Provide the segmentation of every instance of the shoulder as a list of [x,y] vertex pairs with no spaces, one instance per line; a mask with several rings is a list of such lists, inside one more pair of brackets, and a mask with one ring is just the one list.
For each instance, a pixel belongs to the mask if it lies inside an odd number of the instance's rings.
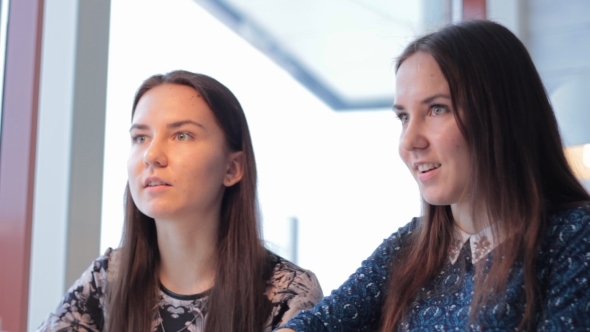
[[544,244],[553,247],[566,246],[570,246],[572,240],[576,240],[590,243],[590,214],[590,203],[578,207],[560,211],[550,216],[545,233],[545,239]]
[[543,316],[540,322],[543,330],[560,330],[571,329],[575,326],[582,326],[587,325],[590,311],[590,294],[588,290],[588,282],[590,275],[590,205],[586,205],[561,211],[551,216],[548,221],[540,253],[537,262],[537,275],[541,283],[540,288],[543,292]]
[[590,263],[590,204],[560,211],[550,216],[547,223],[538,258],[538,265],[541,270],[541,277],[547,277],[551,274],[558,276],[560,278],[564,277],[563,273],[569,274],[571,272],[581,270],[587,271],[585,266]]
[[549,225],[572,224],[588,224],[590,216],[590,202],[588,202],[579,206],[567,209],[562,210],[551,215]]
[[399,228],[396,232],[392,233],[388,238],[384,239],[383,243],[379,246],[367,260],[363,262],[363,265],[378,264],[380,268],[386,268],[391,264],[390,259],[397,257],[402,250],[407,244],[413,234],[418,231],[421,224],[421,218],[415,216],[411,221],[404,226]]
[[385,243],[401,245],[404,245],[406,241],[408,241],[409,237],[418,230],[421,225],[421,217],[414,217],[411,221],[402,227],[400,227],[397,231],[393,233],[386,239],[385,238]]
[[95,259],[78,280],[71,286],[70,291],[83,289],[86,290],[87,285],[91,285],[95,292],[96,292],[100,295],[104,294],[108,283],[113,280],[114,274],[118,265],[119,251],[108,247],[104,254]]
[[271,326],[279,326],[280,322],[285,322],[302,310],[311,308],[324,297],[319,283],[314,273],[304,269],[289,261],[273,253],[269,252],[269,259],[272,269],[270,278],[267,282],[267,289],[266,293],[273,306],[272,321]]
[[268,287],[267,290],[269,297],[273,302],[282,301],[287,297],[293,297],[297,296],[307,298],[311,300],[318,299],[322,297],[320,285],[314,273],[304,269],[285,259],[273,253],[270,253],[270,263],[272,267],[271,277],[267,282]]
[[119,249],[108,248],[105,252],[93,261],[92,269],[97,272],[101,270],[109,271],[114,265],[117,265],[119,257]]
[[105,278],[108,282],[112,282],[118,273],[120,262],[121,250],[117,249],[108,248],[103,255],[99,257],[100,262],[104,268]]

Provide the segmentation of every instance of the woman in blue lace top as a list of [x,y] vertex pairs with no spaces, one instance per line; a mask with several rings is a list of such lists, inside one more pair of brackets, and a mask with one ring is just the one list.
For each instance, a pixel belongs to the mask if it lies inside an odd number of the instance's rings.
[[394,110],[402,126],[399,154],[418,183],[423,201],[423,214],[389,237],[340,288],[334,291],[311,310],[305,310],[283,327],[297,331],[495,331],[538,330],[545,331],[590,331],[590,196],[574,175],[566,160],[555,117],[541,80],[525,47],[508,29],[490,21],[472,21],[446,27],[412,42],[398,58]]

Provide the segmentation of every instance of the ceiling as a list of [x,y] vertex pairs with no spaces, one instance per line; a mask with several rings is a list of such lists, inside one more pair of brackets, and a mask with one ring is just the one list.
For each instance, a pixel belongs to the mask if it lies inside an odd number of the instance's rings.
[[450,15],[447,0],[419,0],[413,1],[395,0],[194,0],[292,75],[298,81],[335,110],[354,110],[392,107],[394,83],[393,69],[395,58],[410,40],[447,22]]

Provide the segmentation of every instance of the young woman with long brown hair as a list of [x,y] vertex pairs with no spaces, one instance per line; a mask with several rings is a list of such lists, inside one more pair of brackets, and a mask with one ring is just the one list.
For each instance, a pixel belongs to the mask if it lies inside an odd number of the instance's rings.
[[496,331],[533,330],[555,331],[590,330],[590,196],[573,174],[566,160],[556,120],[541,80],[525,47],[508,29],[490,21],[473,21],[450,26],[416,40],[407,47],[397,62],[395,111],[402,125],[399,153],[417,182],[423,199],[423,213],[386,240],[343,285],[309,311],[304,311],[284,326],[297,331],[439,331],[492,330]]
[[246,118],[237,99],[225,86],[208,76],[182,71],[176,71],[163,75],[156,75],[144,81],[135,96],[130,133],[132,144],[128,162],[128,184],[126,190],[126,213],[123,239],[118,250],[109,249],[103,256],[99,257],[70,289],[58,307],[40,327],[39,331],[159,331],[163,332],[194,331],[219,332],[235,331],[254,332],[268,331],[321,299],[322,293],[315,276],[265,249],[261,240],[257,214],[255,160]]

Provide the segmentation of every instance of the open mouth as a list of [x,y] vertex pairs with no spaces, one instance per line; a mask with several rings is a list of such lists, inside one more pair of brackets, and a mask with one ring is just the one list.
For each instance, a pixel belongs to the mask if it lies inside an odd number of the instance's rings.
[[418,166],[417,168],[420,173],[425,173],[438,168],[442,165],[441,164],[435,163],[428,163],[419,165]]
[[158,181],[152,181],[147,183],[146,187],[165,186],[170,186],[170,185],[164,182]]

